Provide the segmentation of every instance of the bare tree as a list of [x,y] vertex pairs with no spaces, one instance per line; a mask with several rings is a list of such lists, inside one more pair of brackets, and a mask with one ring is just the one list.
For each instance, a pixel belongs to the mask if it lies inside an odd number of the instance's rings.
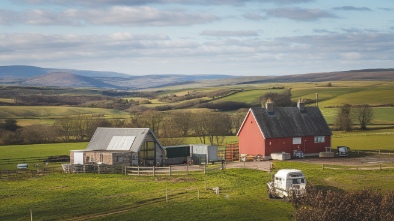
[[193,133],[194,136],[199,137],[201,143],[206,144],[207,133],[206,130],[206,121],[208,120],[206,116],[210,113],[207,111],[201,111],[197,113],[194,113],[191,119],[192,123]]
[[193,115],[193,130],[195,136],[199,137],[201,143],[206,144],[208,141],[211,145],[215,144],[219,144],[223,142],[224,136],[232,134],[231,133],[232,128],[230,116],[225,113],[214,112],[204,111],[199,112]]
[[149,128],[157,135],[159,134],[161,125],[164,118],[164,116],[161,112],[154,110],[148,110],[140,113],[136,113],[134,116],[133,122],[132,124],[138,127],[142,127]]
[[351,117],[352,111],[352,107],[350,104],[346,104],[341,107],[340,108],[337,114],[335,121],[335,126],[337,130],[347,131],[351,131],[352,129],[352,115]]
[[191,119],[192,117],[192,113],[188,111],[186,112],[180,112],[173,115],[173,119],[176,126],[179,130],[181,136],[185,137],[188,136],[192,123]]
[[268,92],[261,96],[260,99],[261,103],[265,103],[268,99],[271,99],[275,104],[275,106],[280,107],[287,107],[292,105],[291,96],[291,90],[289,89],[285,89],[282,93],[270,92]]
[[370,124],[373,118],[373,110],[371,106],[367,104],[364,104],[353,108],[353,116],[357,119],[360,124],[360,128],[363,130],[367,129],[367,124]]
[[243,122],[248,111],[248,109],[244,108],[240,108],[242,109],[238,109],[231,117],[232,126],[235,131],[235,133],[237,133]]

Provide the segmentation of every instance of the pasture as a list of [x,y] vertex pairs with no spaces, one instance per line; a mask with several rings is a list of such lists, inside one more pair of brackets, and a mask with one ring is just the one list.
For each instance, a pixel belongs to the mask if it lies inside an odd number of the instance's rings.
[[[25,220],[29,218],[31,209],[35,220],[79,220],[78,217],[99,220],[130,220],[130,216],[135,220],[179,220],[226,219],[249,220],[259,218],[266,220],[290,220],[293,212],[291,205],[283,201],[270,201],[265,193],[263,180],[267,173],[261,171],[242,169],[244,170],[234,170],[220,171],[204,175],[177,176],[165,177],[138,177],[121,175],[67,174],[54,174],[26,180],[10,181],[2,181],[2,187],[0,191],[2,198],[2,203],[0,207],[0,219],[5,220]],[[211,188],[219,186],[221,191],[219,195],[215,194]]]
[[[265,185],[275,171],[284,168],[295,168],[303,170],[310,184],[314,185],[321,189],[328,189],[340,191],[346,191],[369,188],[383,192],[391,190],[394,177],[392,169],[372,171],[336,170],[322,170],[321,165],[290,161],[273,161],[275,169],[272,173],[249,169],[229,169],[222,171],[213,171],[204,175],[191,173],[187,176],[158,176],[154,177],[99,174],[54,174],[22,180],[2,180],[0,213],[0,220],[24,220],[29,219],[31,210],[35,220],[130,220],[130,216],[134,220],[221,220],[225,219],[236,220],[293,220],[294,210],[289,202],[278,199],[269,199],[266,192]],[[218,186],[220,190],[218,195],[211,189]]]

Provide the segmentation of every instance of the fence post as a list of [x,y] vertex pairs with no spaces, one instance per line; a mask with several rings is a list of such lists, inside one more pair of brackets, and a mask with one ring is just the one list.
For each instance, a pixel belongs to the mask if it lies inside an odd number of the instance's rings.
[[324,164],[322,164],[322,170],[324,170]]
[[198,190],[198,199],[200,199],[200,190]]
[[138,165],[137,167],[137,171],[138,177],[140,174],[140,169]]
[[155,176],[155,166],[153,166],[153,176]]
[[127,166],[124,166],[125,174],[126,176],[127,174]]
[[381,152],[379,149],[379,154],[380,156]]
[[169,174],[171,177],[171,164],[169,167]]
[[206,173],[206,164],[204,164],[204,170],[203,171],[205,175]]
[[186,174],[187,176],[188,174],[188,167],[189,167],[187,163]]
[[382,170],[382,166],[383,165],[379,164],[380,168],[380,170]]
[[168,188],[166,184],[166,202],[168,202]]

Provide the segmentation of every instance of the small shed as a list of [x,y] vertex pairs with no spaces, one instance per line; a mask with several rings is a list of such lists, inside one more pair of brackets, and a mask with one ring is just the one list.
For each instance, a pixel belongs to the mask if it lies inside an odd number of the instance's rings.
[[163,147],[165,156],[165,164],[167,165],[182,164],[187,163],[188,157],[190,157],[190,146],[188,145],[179,145],[175,146],[167,146]]
[[194,164],[201,164],[214,163],[215,161],[219,161],[218,152],[218,146],[209,145],[203,144],[191,144],[190,146],[190,150]]
[[144,166],[162,166],[164,159],[164,150],[152,131],[148,128],[108,128],[98,127],[96,130],[86,149],[87,150],[70,150],[70,160],[71,164],[103,164],[114,165],[119,164],[123,165]]

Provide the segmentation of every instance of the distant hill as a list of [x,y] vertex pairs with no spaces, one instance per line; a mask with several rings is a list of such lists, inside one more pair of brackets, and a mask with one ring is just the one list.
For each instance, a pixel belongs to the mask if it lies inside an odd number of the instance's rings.
[[334,81],[359,80],[394,80],[394,69],[372,69],[354,70],[339,72],[315,73],[279,76],[249,76],[213,75],[154,75],[136,76],[113,72],[104,72],[83,70],[42,68],[33,66],[28,66],[17,65],[13,66],[0,66],[0,85],[38,86],[55,87],[79,87],[123,89],[129,89],[134,90],[152,88],[158,88],[168,86],[184,85],[186,87],[236,85],[241,84],[266,83],[275,82],[311,82]]
[[21,82],[21,85],[32,86],[46,86],[59,87],[83,88],[87,87],[92,88],[114,88],[114,86],[95,79],[94,78],[68,73],[59,72],[55,72],[50,74],[42,75],[30,78]]
[[279,82],[311,82],[334,81],[359,80],[394,80],[394,69],[366,69],[362,70],[354,70],[338,72],[313,73],[305,74],[293,75],[277,76],[273,76],[265,77],[267,76],[259,77],[254,77],[249,80],[246,79],[243,83],[256,83]]
[[33,66],[18,65],[15,65],[11,66],[0,66],[0,77],[17,77],[15,78],[33,77],[51,73],[60,72],[69,73],[83,76],[92,77],[129,77],[130,75],[114,72],[93,71],[85,70],[63,69],[44,68]]

